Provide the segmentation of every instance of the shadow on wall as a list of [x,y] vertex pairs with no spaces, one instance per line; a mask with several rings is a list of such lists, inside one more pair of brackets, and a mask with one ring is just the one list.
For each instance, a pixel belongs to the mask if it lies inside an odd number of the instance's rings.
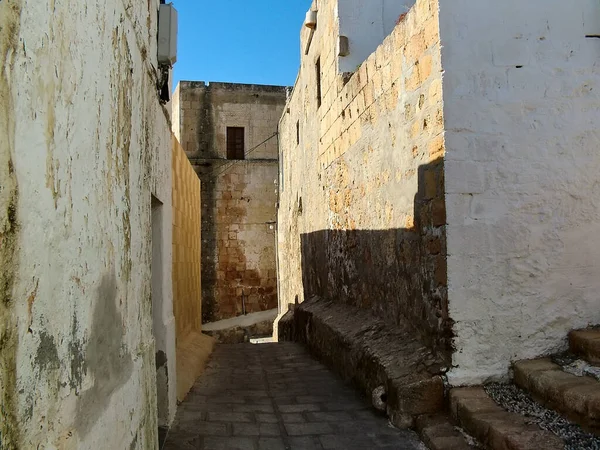
[[444,181],[444,161],[440,158],[418,168],[418,191],[414,199],[414,218],[412,227],[380,230],[322,230],[301,235],[301,240],[304,298],[311,298],[316,295],[334,301],[368,309],[391,324],[408,323],[420,333],[427,344],[437,351],[448,354],[451,350],[452,334],[452,322],[448,316]]

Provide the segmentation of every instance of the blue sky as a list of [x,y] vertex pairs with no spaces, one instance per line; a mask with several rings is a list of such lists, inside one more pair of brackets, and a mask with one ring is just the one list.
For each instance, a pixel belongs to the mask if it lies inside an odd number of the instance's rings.
[[178,37],[178,60],[175,65],[173,89],[180,80],[229,82],[284,85],[293,85],[298,71],[300,54],[299,41],[299,34],[305,15],[311,4],[311,0],[260,0],[256,1],[240,0],[172,0],[179,14]]

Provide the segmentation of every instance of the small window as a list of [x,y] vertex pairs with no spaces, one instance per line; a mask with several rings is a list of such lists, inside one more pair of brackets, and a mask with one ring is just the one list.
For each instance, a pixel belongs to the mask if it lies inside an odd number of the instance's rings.
[[232,160],[241,160],[245,159],[244,131],[244,127],[227,127],[227,159]]
[[316,76],[317,84],[316,82],[317,88],[317,103],[318,109],[321,105],[321,68],[320,57],[319,57],[316,62]]
[[299,121],[297,121],[296,126],[296,137],[297,145],[299,145],[300,141],[300,126]]

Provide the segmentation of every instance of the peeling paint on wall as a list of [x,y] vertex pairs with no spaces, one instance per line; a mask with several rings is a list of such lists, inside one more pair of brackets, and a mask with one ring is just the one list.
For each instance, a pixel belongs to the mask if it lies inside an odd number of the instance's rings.
[[117,309],[117,282],[114,274],[103,275],[97,294],[93,317],[93,323],[90,336],[86,346],[85,356],[86,376],[92,380],[92,387],[82,392],[78,400],[75,427],[83,437],[87,434],[108,405],[112,396],[130,377],[133,369],[132,358],[124,343],[124,331],[121,313]]
[[12,90],[10,77],[12,76],[15,56],[19,45],[18,41],[22,4],[20,0],[0,3],[0,133],[3,137],[0,141],[0,417],[0,449],[19,449],[20,434],[17,413],[16,384],[16,363],[17,341],[14,312],[13,284],[17,271],[17,262],[15,256],[18,245],[18,224],[17,211],[18,193],[13,158],[15,135],[15,123],[13,98],[15,94]]
[[[27,3],[13,0],[0,0],[0,410],[0,449],[63,448],[68,450],[109,447],[155,448],[157,439],[156,378],[150,295],[150,198],[154,194],[165,206],[165,247],[171,247],[171,141],[169,117],[157,99],[155,72],[157,3],[115,1],[82,4],[75,0]],[[170,378],[174,376],[174,345],[165,345]],[[170,297],[170,277],[165,283],[166,311]],[[171,262],[169,253],[165,257],[165,272],[170,274]],[[176,390],[173,383],[171,404],[175,405]]]

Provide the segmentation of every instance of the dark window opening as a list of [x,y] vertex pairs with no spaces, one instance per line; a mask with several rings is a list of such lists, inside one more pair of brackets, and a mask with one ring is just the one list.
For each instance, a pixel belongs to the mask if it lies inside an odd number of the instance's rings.
[[241,160],[245,159],[244,132],[244,127],[227,127],[227,159],[232,160]]
[[297,121],[296,126],[296,137],[297,145],[299,145],[300,141],[300,126],[299,121]]
[[316,67],[317,87],[317,106],[320,107],[321,105],[321,70],[320,57],[319,57],[316,62]]

